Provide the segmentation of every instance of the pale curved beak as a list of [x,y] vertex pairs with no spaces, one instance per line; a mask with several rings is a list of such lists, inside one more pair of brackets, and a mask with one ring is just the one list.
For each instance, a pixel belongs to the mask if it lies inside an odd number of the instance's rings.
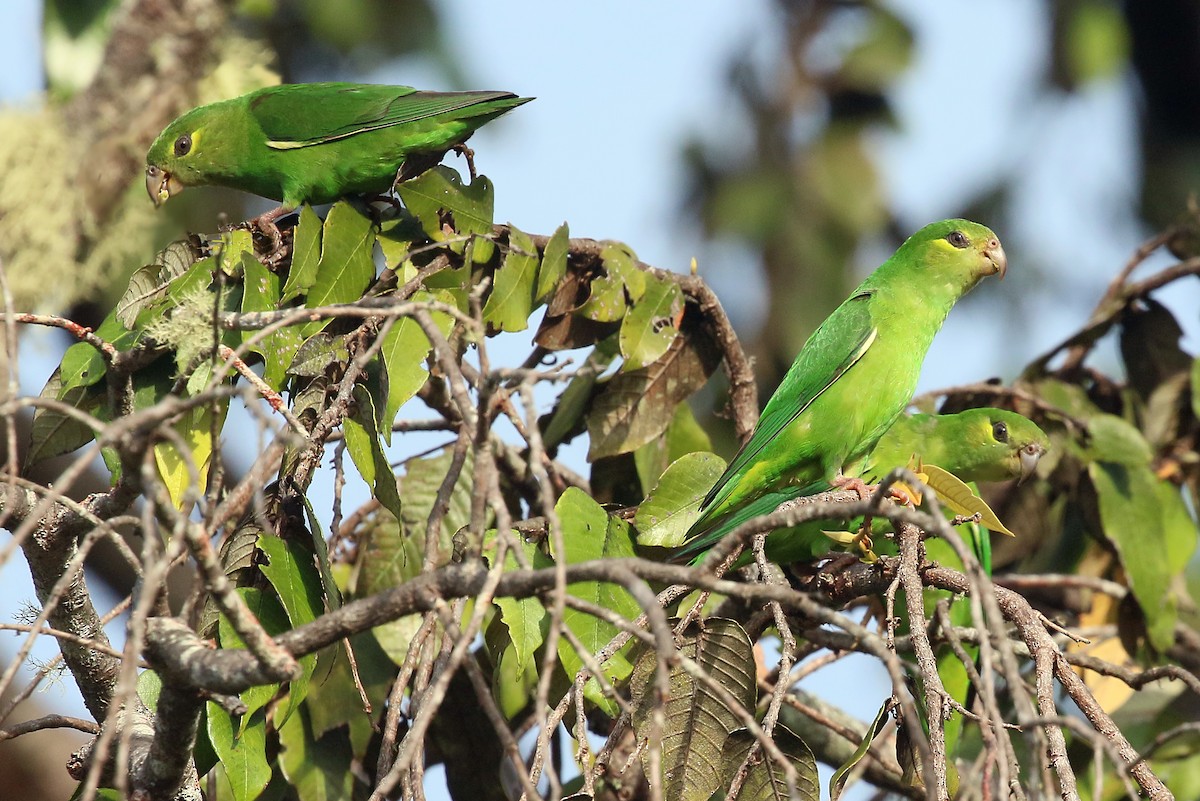
[[183,184],[172,174],[154,165],[149,165],[146,169],[146,186],[148,193],[156,206],[160,206],[173,195],[183,190]]
[[1006,255],[998,239],[992,238],[987,244],[984,250],[984,257],[993,264],[993,269],[992,274],[999,274],[1001,281],[1005,277],[1007,269],[1007,260]]
[[1045,452],[1045,448],[1035,442],[1022,448],[1019,458],[1021,467],[1018,484],[1022,483],[1033,475],[1041,458]]

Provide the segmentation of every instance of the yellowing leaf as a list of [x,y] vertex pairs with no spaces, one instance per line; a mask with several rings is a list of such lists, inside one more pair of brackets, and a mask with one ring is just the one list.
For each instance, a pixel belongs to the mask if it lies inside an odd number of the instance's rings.
[[[1084,681],[1104,710],[1111,714],[1122,706],[1134,694],[1135,690],[1116,677],[1107,676],[1079,667],[1072,668]],[[1101,639],[1094,643],[1070,643],[1067,649],[1084,653],[1117,665],[1128,665],[1132,660],[1118,636]],[[1080,614],[1080,626],[1097,626],[1116,623],[1117,619],[1117,601],[1107,594],[1097,592],[1093,594],[1092,607]]]
[[[190,461],[197,473],[196,498],[202,496],[206,490],[208,473],[212,452],[212,410],[207,405],[193,408],[174,424],[174,428],[180,435],[190,451],[190,460],[171,442],[163,441],[156,444],[154,450],[156,466],[173,504],[182,510],[186,492],[191,485]],[[225,416],[223,407],[220,416]]]
[[970,487],[948,471],[933,465],[923,464],[920,471],[926,475],[926,484],[937,493],[939,500],[958,515],[967,516],[979,515],[981,524],[991,530],[1000,532],[1011,536],[1016,536],[1002,524],[986,502],[972,491]]

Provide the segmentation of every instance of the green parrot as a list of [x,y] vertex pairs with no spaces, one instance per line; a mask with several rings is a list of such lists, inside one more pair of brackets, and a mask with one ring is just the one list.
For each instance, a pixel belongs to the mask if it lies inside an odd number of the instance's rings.
[[410,87],[345,83],[312,83],[269,87],[188,111],[167,126],[150,147],[147,156],[146,187],[157,206],[187,186],[219,185],[282,201],[275,218],[304,204],[328,203],[347,195],[387,193],[398,178],[412,177],[437,163],[447,151],[460,145],[480,126],[531,99],[504,92],[421,92]]
[[701,504],[701,513],[672,559],[681,562],[707,550],[725,534],[747,519],[772,511],[783,500],[819,492],[830,487],[852,488],[864,493],[863,481],[845,472],[869,453],[911,400],[926,352],[954,303],[986,276],[1006,273],[1006,256],[996,235],[984,226],[960,218],[931,223],[915,233],[826,319],[809,338],[764,410],[755,430]]
[[[846,471],[846,475],[860,477],[871,483],[877,483],[896,467],[914,467],[918,464],[938,466],[965,482],[995,482],[1016,479],[1023,481],[1030,477],[1049,446],[1049,439],[1036,424],[1015,412],[992,408],[979,408],[945,415],[916,414],[900,417],[887,431],[868,455]],[[811,560],[829,549],[831,542],[820,533],[829,526],[828,521],[815,521],[795,527],[772,532],[766,540],[766,553],[771,560],[780,564]],[[787,487],[763,496],[760,505],[766,508],[756,514],[767,514],[784,502],[803,496],[803,487]],[[970,544],[986,569],[990,570],[990,551],[985,542],[972,540]],[[938,550],[938,561],[946,562],[941,550],[950,550],[950,545],[930,539],[926,547]],[[879,520],[880,531],[886,528],[886,521]],[[733,527],[722,527],[721,536]],[[738,518],[737,526],[750,517]]]
[[1016,412],[992,408],[977,408],[951,414],[916,414],[899,418],[861,462],[857,474],[872,483],[880,480],[895,467],[908,467],[916,455],[919,462],[938,466],[966,482],[992,482],[1028,478],[1049,446],[1049,439],[1036,424]]

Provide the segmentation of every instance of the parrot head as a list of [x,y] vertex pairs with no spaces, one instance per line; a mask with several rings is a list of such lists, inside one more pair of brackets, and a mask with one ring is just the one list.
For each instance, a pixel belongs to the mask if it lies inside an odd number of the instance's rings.
[[914,234],[901,246],[896,255],[904,262],[922,264],[921,283],[944,283],[964,293],[985,277],[998,274],[1003,279],[1007,270],[1007,259],[998,237],[988,227],[963,219],[949,219],[927,225]]
[[975,442],[980,458],[972,479],[982,481],[1001,481],[1017,478],[1021,483],[1033,474],[1040,459],[1049,449],[1049,439],[1035,423],[1014,412],[992,408],[969,409],[956,415],[967,423],[969,430],[968,440]]
[[147,153],[146,188],[157,207],[186,187],[213,183],[214,176],[209,173],[222,162],[221,153],[223,144],[230,134],[221,120],[223,104],[219,103],[195,109],[184,114],[168,125],[156,139]]

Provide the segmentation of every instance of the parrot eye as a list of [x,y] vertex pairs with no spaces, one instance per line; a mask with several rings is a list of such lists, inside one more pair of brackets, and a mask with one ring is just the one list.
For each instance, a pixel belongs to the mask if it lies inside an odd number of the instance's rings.
[[960,231],[955,230],[946,236],[946,240],[955,247],[960,249],[967,248],[969,241],[966,235]]
[[998,421],[993,424],[993,435],[996,440],[1001,443],[1008,443],[1008,432],[1006,423],[1002,421]]
[[183,134],[176,139],[173,150],[176,157],[186,156],[190,152],[192,145],[192,138],[187,134]]

